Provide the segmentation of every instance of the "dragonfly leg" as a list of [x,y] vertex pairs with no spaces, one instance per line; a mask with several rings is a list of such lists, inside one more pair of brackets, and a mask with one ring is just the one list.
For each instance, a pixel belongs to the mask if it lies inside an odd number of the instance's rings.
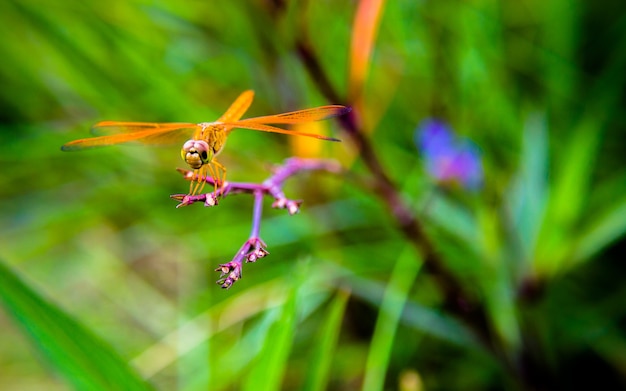
[[218,185],[220,189],[223,187],[226,181],[226,169],[224,165],[215,160],[214,159],[212,163],[214,166],[214,171],[213,175],[215,186],[217,192],[217,190]]
[[218,188],[221,189],[225,182],[225,167],[220,163],[214,160],[208,164],[208,169],[214,183],[214,191],[217,197],[218,192]]
[[202,191],[203,188],[206,183],[205,179],[207,174],[206,166],[202,166],[200,169],[194,170],[194,176],[190,183],[190,194],[195,195]]
[[215,163],[221,173],[220,180],[220,186],[222,186],[225,184],[226,180],[226,167],[220,163],[216,161],[215,162]]
[[204,187],[207,181],[209,176],[213,179],[214,185],[214,190],[216,197],[218,194],[218,189],[222,188],[225,182],[226,176],[226,169],[222,164],[214,160],[211,162],[204,165],[200,168],[193,171],[193,176],[191,180],[189,194],[191,195],[195,195],[200,193]]

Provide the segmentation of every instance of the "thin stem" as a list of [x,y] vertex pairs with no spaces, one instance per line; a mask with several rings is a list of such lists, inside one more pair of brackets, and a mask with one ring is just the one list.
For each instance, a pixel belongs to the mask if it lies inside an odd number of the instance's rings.
[[258,189],[253,192],[254,196],[253,217],[252,228],[250,236],[250,239],[259,237],[260,227],[260,223],[262,215],[262,207],[263,209],[262,203],[264,196],[263,190]]

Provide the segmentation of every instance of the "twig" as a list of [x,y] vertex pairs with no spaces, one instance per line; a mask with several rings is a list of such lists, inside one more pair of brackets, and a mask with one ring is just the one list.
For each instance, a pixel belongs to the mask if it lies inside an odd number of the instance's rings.
[[[304,171],[316,171],[320,170],[335,173],[341,172],[341,166],[336,161],[330,160],[290,158],[285,160],[284,164],[276,167],[272,175],[262,183],[226,182],[214,192],[196,195],[177,194],[170,197],[181,202],[176,207],[186,206],[198,202],[203,202],[205,206],[216,206],[220,198],[233,194],[248,193],[253,195],[254,199],[252,227],[248,240],[244,243],[231,261],[221,265],[215,270],[221,273],[217,283],[223,288],[229,288],[242,277],[242,270],[244,258],[246,263],[253,262],[268,255],[267,246],[260,236],[260,226],[261,222],[264,196],[271,196],[274,200],[272,208],[286,209],[290,215],[296,214],[299,210],[302,201],[287,198],[282,189],[284,183],[288,178]],[[198,180],[194,176],[192,171],[177,169],[189,180]],[[203,180],[212,185],[216,185],[211,177],[203,177],[199,180]]]

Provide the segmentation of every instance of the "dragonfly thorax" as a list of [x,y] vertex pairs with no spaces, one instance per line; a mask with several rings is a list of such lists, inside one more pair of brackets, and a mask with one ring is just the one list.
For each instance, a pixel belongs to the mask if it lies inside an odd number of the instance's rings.
[[181,150],[181,155],[183,159],[192,169],[198,169],[212,160],[213,156],[213,152],[208,143],[202,140],[192,140],[185,141]]

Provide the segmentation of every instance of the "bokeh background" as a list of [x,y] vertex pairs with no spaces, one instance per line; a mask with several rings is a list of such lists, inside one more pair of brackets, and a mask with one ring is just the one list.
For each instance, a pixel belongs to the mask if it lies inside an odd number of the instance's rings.
[[[623,283],[626,221],[625,119],[626,53],[626,5],[619,1],[320,0],[188,1],[66,1],[6,0],[0,3],[0,165],[0,390],[135,389],[182,390],[297,389],[482,390],[613,389],[626,387],[626,287]],[[288,156],[337,159],[346,174],[308,173],[290,179],[285,189],[289,197],[305,201],[297,216],[265,206],[260,233],[271,255],[243,269],[243,278],[229,290],[219,289],[215,267],[230,260],[250,233],[252,198],[246,195],[227,196],[214,209],[195,205],[177,209],[168,195],[187,192],[188,185],[174,169],[183,166],[177,145],[157,147],[119,146],[69,153],[59,151],[64,142],[89,136],[89,126],[100,120],[198,122],[214,120],[245,89],[255,89],[257,98],[246,116],[269,114],[332,103],[353,106],[352,117],[309,125],[307,130],[343,138],[342,144],[241,130],[232,134],[221,157],[231,180],[261,182]],[[433,135],[433,123],[444,131],[443,145]],[[417,234],[406,228],[412,223],[422,228]]]

